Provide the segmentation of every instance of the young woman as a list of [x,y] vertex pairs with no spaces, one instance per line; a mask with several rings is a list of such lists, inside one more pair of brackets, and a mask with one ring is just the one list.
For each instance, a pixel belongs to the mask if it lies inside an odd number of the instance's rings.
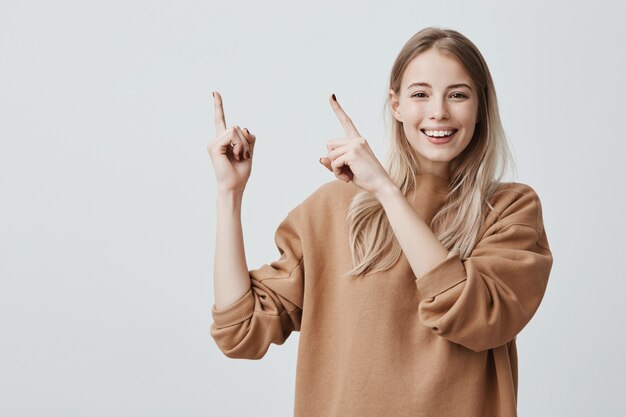
[[217,137],[208,147],[217,178],[217,234],[215,260],[215,296],[210,333],[223,353],[230,358],[260,359],[272,343],[282,345],[292,331],[300,331],[295,396],[295,417],[437,416],[516,417],[518,379],[516,337],[537,311],[545,292],[553,260],[544,229],[540,199],[532,187],[522,183],[501,181],[511,159],[499,117],[494,85],[486,63],[474,44],[457,31],[431,27],[419,31],[403,46],[393,66],[389,82],[389,107],[392,118],[391,141],[384,169],[334,96],[329,100],[347,136],[327,143],[328,154],[319,161],[338,178],[322,185],[285,216],[274,236],[281,258],[249,272],[244,255],[240,217],[242,194],[250,172],[256,137],[246,129],[225,126],[221,96],[214,93]]

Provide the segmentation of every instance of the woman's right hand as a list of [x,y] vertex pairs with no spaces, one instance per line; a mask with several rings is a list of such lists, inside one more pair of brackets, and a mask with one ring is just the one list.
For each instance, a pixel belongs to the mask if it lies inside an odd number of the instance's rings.
[[245,127],[243,130],[237,125],[227,129],[226,125],[221,96],[218,92],[214,92],[214,112],[216,133],[216,137],[209,145],[207,149],[215,170],[218,192],[227,192],[238,191],[243,192],[251,171],[251,166],[256,136],[252,134]]

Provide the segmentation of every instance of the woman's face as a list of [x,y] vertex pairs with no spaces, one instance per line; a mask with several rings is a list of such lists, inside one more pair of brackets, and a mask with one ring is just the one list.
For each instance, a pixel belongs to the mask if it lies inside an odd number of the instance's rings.
[[[474,133],[478,115],[478,101],[476,87],[470,77],[461,64],[453,55],[445,55],[432,48],[413,59],[404,73],[399,94],[390,89],[390,103],[395,118],[403,124],[404,132],[416,154],[421,172],[429,172],[449,179],[450,161],[462,152],[468,145]],[[440,135],[442,130],[444,135],[454,132],[450,138],[429,138],[427,134]]]

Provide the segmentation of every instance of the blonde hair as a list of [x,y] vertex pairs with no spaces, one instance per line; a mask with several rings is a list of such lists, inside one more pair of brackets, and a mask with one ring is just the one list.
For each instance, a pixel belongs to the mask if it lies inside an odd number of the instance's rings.
[[[419,31],[406,42],[396,58],[389,79],[389,88],[399,94],[403,75],[410,62],[421,53],[433,48],[444,54],[453,55],[459,60],[478,88],[478,123],[470,143],[451,163],[450,187],[443,206],[435,215],[430,224],[431,229],[445,248],[449,251],[459,251],[461,258],[467,258],[477,242],[479,230],[488,211],[484,209],[495,210],[489,201],[497,189],[508,168],[515,167],[500,119],[494,85],[487,65],[479,50],[470,40],[456,30],[428,27]],[[357,277],[391,268],[400,258],[402,251],[381,204],[375,195],[366,191],[360,191],[353,198],[348,209],[347,218],[350,248],[354,267],[343,276]],[[405,196],[416,187],[416,177],[419,173],[418,162],[405,134],[401,123],[392,116],[391,139],[384,167],[391,179]],[[392,113],[384,111],[385,118]],[[388,93],[385,108],[389,105]]]

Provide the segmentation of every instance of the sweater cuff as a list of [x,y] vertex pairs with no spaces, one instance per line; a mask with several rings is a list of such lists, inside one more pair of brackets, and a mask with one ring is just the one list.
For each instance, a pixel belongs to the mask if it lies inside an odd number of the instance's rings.
[[245,294],[237,301],[225,308],[217,310],[214,302],[211,312],[216,328],[222,328],[234,325],[247,319],[253,315],[255,302],[255,298],[251,287],[246,294]]
[[460,257],[460,251],[451,251],[447,257],[429,271],[420,277],[416,279],[417,288],[421,299],[434,297],[463,281],[467,279],[466,271],[463,263]]

